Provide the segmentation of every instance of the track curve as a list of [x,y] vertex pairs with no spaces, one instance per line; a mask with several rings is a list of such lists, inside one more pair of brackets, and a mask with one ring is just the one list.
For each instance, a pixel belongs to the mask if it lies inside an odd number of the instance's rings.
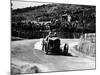
[[[64,42],[67,42],[70,46],[70,53],[74,56],[62,56],[58,55],[60,56],[52,55],[46,55],[41,49],[42,45],[41,47],[41,40],[43,39],[37,39],[35,40],[27,40],[12,42],[12,48],[11,48],[13,53],[12,55],[12,59],[11,63],[18,66],[23,67],[21,66],[25,65],[24,62],[32,65],[35,64],[36,66],[36,63],[39,69],[40,67],[42,73],[43,72],[47,72],[62,71],[78,70],[89,69],[95,69],[95,61],[81,56],[77,54],[73,48],[74,45],[78,44],[79,39],[78,41],[78,39],[74,40],[70,39],[63,39],[61,40],[63,45]],[[20,62],[21,62],[21,64],[17,63]],[[25,69],[27,67],[23,68]],[[15,55],[14,53],[15,51]],[[39,66],[40,65],[42,66]]]

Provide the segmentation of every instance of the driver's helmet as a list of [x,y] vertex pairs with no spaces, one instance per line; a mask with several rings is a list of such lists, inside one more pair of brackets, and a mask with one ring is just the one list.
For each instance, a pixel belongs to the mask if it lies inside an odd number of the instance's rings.
[[51,38],[55,36],[56,36],[56,32],[49,32],[48,36],[46,37]]
[[51,32],[50,31],[48,36],[51,38],[52,38],[53,33]]
[[54,32],[54,36],[58,35],[56,34],[58,33]]
[[51,32],[49,32],[49,34],[50,36]]

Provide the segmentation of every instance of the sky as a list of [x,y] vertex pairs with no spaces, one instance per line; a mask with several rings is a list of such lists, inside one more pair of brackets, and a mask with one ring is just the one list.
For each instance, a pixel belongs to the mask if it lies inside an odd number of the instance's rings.
[[47,3],[42,3],[36,2],[24,1],[12,1],[12,8],[15,9],[19,8],[32,7],[37,6],[45,4],[49,4]]

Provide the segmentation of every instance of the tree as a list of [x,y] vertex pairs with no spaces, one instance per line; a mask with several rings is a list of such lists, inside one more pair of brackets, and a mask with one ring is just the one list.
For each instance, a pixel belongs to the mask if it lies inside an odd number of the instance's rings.
[[18,22],[25,21],[27,19],[23,16],[12,16],[12,22]]

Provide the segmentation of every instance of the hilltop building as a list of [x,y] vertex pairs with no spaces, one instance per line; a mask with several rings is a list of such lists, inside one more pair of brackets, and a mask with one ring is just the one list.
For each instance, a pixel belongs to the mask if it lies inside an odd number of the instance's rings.
[[66,21],[71,22],[71,16],[67,14],[65,14],[61,16],[62,20],[62,21]]

